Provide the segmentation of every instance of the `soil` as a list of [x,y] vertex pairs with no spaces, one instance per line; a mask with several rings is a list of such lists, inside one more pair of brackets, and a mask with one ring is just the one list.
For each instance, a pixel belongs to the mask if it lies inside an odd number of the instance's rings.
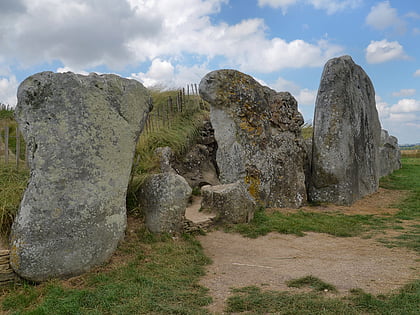
[[[214,303],[208,307],[211,312],[222,313],[232,288],[238,288],[246,286],[258,286],[264,289],[271,290],[302,292],[301,289],[287,288],[286,281],[311,275],[335,286],[339,293],[326,292],[325,295],[346,295],[352,289],[359,288],[370,294],[387,294],[399,289],[409,282],[419,278],[420,274],[420,257],[416,252],[400,248],[387,248],[376,240],[357,237],[340,238],[325,234],[308,232],[302,237],[272,233],[256,239],[250,239],[237,234],[229,234],[218,230],[198,237],[206,253],[212,260],[212,264],[207,267],[207,275],[201,279],[201,284],[209,289]],[[349,214],[371,214],[387,216],[398,211],[391,206],[403,198],[405,193],[380,188],[378,192],[363,199],[348,207],[325,205],[318,207],[304,207],[303,211],[338,212]],[[297,211],[294,209],[271,209],[268,211]],[[393,236],[397,231],[389,231]]]

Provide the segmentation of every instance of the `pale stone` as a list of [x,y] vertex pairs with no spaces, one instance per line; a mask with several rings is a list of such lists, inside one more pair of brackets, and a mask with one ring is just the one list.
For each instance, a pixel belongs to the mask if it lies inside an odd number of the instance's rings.
[[349,205],[366,195],[374,192],[378,189],[379,175],[378,165],[379,159],[379,149],[381,126],[379,120],[375,102],[375,93],[373,85],[368,76],[362,68],[354,63],[349,55],[329,60],[324,68],[319,88],[315,107],[311,181],[309,192],[310,200],[317,202],[330,202],[336,204]]
[[304,167],[304,141],[301,135],[300,127],[303,123],[303,119],[297,108],[297,102],[289,92],[277,92],[267,87],[262,86],[250,76],[234,70],[219,70],[208,73],[200,82],[200,95],[211,104],[210,116],[217,143],[217,150],[216,159],[219,171],[220,180],[222,184],[234,183],[238,180],[247,185],[250,193],[262,206],[273,207],[299,207],[305,202],[306,198]]
[[85,76],[72,73],[61,73],[43,72],[32,76],[23,81],[18,90],[18,103],[16,109],[16,117],[28,145],[31,176],[12,229],[11,238],[11,265],[20,276],[33,281],[41,281],[56,277],[67,277],[80,274],[109,259],[123,237],[126,226],[126,194],[136,143],[150,109],[148,92],[141,83],[112,75],[100,75],[92,74]]
[[240,181],[235,182],[237,183],[213,186],[210,185],[202,187],[202,198],[203,196],[201,211],[206,212],[215,213],[216,215],[214,221],[218,222],[238,224],[239,223],[248,223],[253,219],[256,208],[256,203],[248,191],[246,186]]
[[140,187],[138,194],[138,199],[141,207],[145,214],[145,223],[147,228],[154,233],[180,233],[183,231],[185,214],[186,209],[192,190],[186,181],[182,176],[168,172],[165,173],[149,175]]
[[398,143],[398,139],[394,136],[390,136],[387,131],[382,129],[381,134],[381,142],[379,152],[380,159],[379,168],[380,177],[386,176],[392,173],[396,170],[401,168],[401,154]]

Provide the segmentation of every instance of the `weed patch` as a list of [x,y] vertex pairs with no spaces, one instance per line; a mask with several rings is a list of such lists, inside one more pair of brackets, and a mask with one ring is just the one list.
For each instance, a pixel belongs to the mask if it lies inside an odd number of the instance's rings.
[[333,215],[310,212],[299,211],[296,213],[286,213],[276,212],[268,213],[263,210],[260,210],[255,213],[254,220],[249,224],[240,224],[228,227],[227,231],[238,232],[247,237],[254,238],[273,232],[277,232],[287,234],[294,234],[299,236],[303,236],[305,232],[313,231],[311,232],[327,233],[335,236],[344,237],[356,236],[374,227],[383,227],[385,222],[384,218],[376,217],[372,215],[351,215],[335,214]]
[[332,285],[325,282],[313,276],[307,276],[300,278],[291,280],[286,283],[289,287],[300,288],[305,287],[309,287],[313,289],[315,291],[324,291],[337,292],[336,288]]
[[331,298],[326,296],[322,293],[316,293],[294,294],[285,292],[269,291],[263,291],[257,287],[247,287],[233,290],[234,295],[228,298],[226,311],[230,313],[263,314],[273,313],[278,314],[362,314],[379,314],[383,315],[388,314],[410,314],[414,315],[420,313],[420,281],[416,281],[406,286],[398,293],[394,294],[374,296],[366,293],[358,289],[352,290],[352,294],[348,297],[342,298]]

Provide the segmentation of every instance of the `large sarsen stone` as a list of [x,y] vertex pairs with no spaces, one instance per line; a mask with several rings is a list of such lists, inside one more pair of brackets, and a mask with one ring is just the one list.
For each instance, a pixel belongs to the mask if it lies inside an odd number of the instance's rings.
[[378,188],[379,174],[379,149],[381,128],[376,107],[374,86],[368,76],[362,68],[354,63],[350,55],[328,60],[324,68],[317,96],[314,119],[314,126],[311,181],[309,192],[309,196],[312,201],[325,202],[348,205],[368,194],[375,192]]
[[397,138],[389,135],[387,130],[382,129],[381,134],[381,141],[379,151],[380,160],[379,161],[379,169],[380,177],[386,176],[392,173],[396,170],[401,168],[401,153],[399,147]]
[[300,127],[303,123],[303,118],[297,108],[297,103],[294,97],[288,92],[277,92],[261,85],[251,77],[238,71],[232,70],[219,70],[208,73],[200,82],[200,95],[211,104],[210,116],[217,143],[216,161],[220,172],[220,180],[224,185],[240,181],[248,185],[250,193],[258,202],[268,207],[299,207],[306,199],[304,167],[304,141],[301,135]]
[[126,193],[136,142],[150,110],[148,91],[139,82],[121,78],[115,75],[101,75],[91,74],[86,76],[69,73],[42,72],[27,78],[18,88],[18,104],[16,108],[16,117],[30,150],[29,157],[31,176],[12,229],[11,238],[11,266],[21,276],[32,281],[41,281],[55,277],[65,277],[80,274],[109,258],[122,238],[126,227]]

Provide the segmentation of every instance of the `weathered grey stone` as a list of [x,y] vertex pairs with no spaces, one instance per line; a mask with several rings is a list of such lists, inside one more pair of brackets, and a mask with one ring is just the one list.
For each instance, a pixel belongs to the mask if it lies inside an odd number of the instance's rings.
[[299,207],[306,199],[304,168],[304,145],[300,130],[303,120],[302,116],[297,109],[297,102],[289,92],[277,92],[267,87],[262,86],[250,76],[234,70],[219,70],[208,73],[200,82],[200,95],[211,104],[211,122],[215,131],[215,136],[218,146],[216,159],[220,173],[220,180],[222,184],[233,183],[239,180],[248,185],[250,194],[260,203],[269,207]]
[[398,139],[394,136],[390,136],[386,130],[382,129],[381,134],[381,142],[379,150],[379,173],[380,177],[386,176],[390,174],[394,171],[401,168],[401,154],[398,143]]
[[308,139],[305,139],[304,143],[305,145],[305,158],[304,162],[305,162],[304,166],[305,178],[305,184],[307,191],[309,191],[311,180],[311,173],[312,153],[312,138]]
[[179,175],[167,172],[168,173],[155,174],[148,176],[139,189],[138,197],[141,207],[145,213],[145,223],[148,229],[154,233],[178,233],[182,232],[186,208],[190,195],[191,197],[192,190],[184,178]]
[[160,172],[165,173],[172,173],[176,174],[176,171],[172,168],[173,153],[172,149],[169,147],[160,147],[155,150],[155,154],[158,156],[160,164]]
[[311,186],[309,192],[310,199],[314,201],[348,205],[368,194],[375,192],[378,188],[379,172],[378,168],[380,133],[381,129],[375,102],[375,93],[373,85],[368,76],[362,68],[354,63],[350,55],[328,60],[324,68],[317,97],[315,110],[312,164]]
[[247,188],[241,180],[234,183],[214,186],[205,186],[201,188],[203,198],[202,203],[201,211],[206,212],[216,213],[215,221],[226,223],[247,223],[251,221],[254,215],[256,208],[256,203],[248,191]]
[[65,73],[43,72],[32,76],[23,81],[18,90],[18,103],[16,109],[16,117],[28,145],[31,176],[12,229],[11,238],[11,266],[21,276],[32,281],[41,281],[55,277],[65,277],[80,274],[108,259],[123,236],[126,226],[126,193],[136,142],[150,109],[148,104],[149,94],[140,82],[121,78],[115,75],[101,75],[91,74],[87,76]]

